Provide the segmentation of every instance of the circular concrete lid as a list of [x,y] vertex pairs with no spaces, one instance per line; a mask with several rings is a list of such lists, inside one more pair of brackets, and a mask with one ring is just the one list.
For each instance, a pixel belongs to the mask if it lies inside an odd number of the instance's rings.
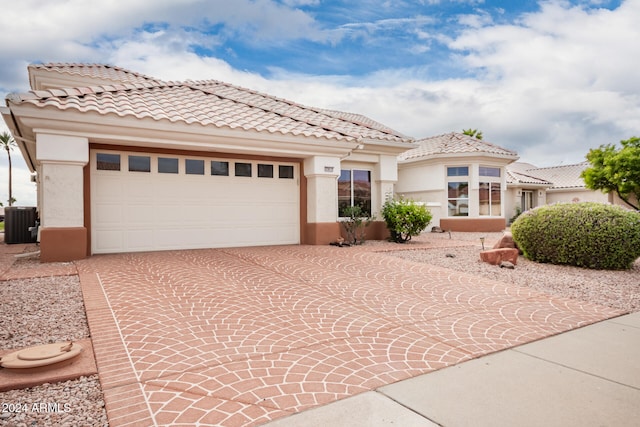
[[69,342],[63,342],[59,343],[49,344],[32,347],[14,352],[6,355],[0,359],[0,366],[7,368],[13,368],[22,369],[46,366],[72,358],[78,355],[83,350],[81,345]]

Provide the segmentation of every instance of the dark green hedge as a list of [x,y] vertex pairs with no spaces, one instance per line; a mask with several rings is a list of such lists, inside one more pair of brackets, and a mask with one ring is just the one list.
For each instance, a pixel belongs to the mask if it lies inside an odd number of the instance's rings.
[[629,269],[640,255],[640,213],[611,205],[589,202],[583,203],[565,203],[542,206],[521,214],[510,227],[514,240],[526,258],[537,262],[576,266],[594,269]]

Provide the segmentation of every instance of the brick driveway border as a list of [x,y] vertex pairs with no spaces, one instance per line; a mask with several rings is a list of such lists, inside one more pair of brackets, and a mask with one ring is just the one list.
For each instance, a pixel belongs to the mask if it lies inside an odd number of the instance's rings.
[[553,297],[525,288],[385,255],[381,247],[280,246],[224,249],[212,249],[94,256],[77,264],[110,426],[167,425],[256,425],[395,382],[622,314],[617,310],[579,301]]

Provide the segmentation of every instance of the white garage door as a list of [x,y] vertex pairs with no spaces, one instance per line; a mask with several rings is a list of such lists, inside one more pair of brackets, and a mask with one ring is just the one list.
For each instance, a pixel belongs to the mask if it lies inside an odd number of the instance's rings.
[[152,154],[94,150],[91,154],[91,244],[93,253],[110,253],[178,249],[291,244],[299,244],[299,166],[294,163]]

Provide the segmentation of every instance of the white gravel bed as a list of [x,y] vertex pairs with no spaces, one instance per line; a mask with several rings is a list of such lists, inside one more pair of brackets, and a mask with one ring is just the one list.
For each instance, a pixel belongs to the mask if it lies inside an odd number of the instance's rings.
[[[485,237],[485,248],[490,249],[503,233],[453,233],[452,238],[458,240],[467,240],[474,245],[444,248],[440,247],[421,249],[412,249],[408,246],[402,250],[387,252],[388,254],[417,262],[426,263],[521,286],[526,286],[548,294],[586,301],[630,312],[640,311],[640,258],[635,262],[632,269],[623,271],[597,270],[532,262],[521,255],[516,266],[513,270],[491,265],[480,261],[479,253],[482,249],[480,237]],[[435,234],[425,233],[415,240],[426,243],[437,238],[439,245],[446,242],[440,241],[449,239],[447,234]]]
[[0,341],[3,350],[70,340],[77,340],[90,337],[78,276],[58,276],[39,278],[19,279],[0,282],[0,298],[2,309],[2,315],[0,319]]
[[[78,276],[53,276],[53,277],[22,279],[0,282],[0,345],[3,350],[7,350],[62,341],[83,339],[90,337]],[[108,426],[100,382],[97,375],[54,384],[45,384],[30,388],[0,392],[0,426],[24,427],[33,426]]]

